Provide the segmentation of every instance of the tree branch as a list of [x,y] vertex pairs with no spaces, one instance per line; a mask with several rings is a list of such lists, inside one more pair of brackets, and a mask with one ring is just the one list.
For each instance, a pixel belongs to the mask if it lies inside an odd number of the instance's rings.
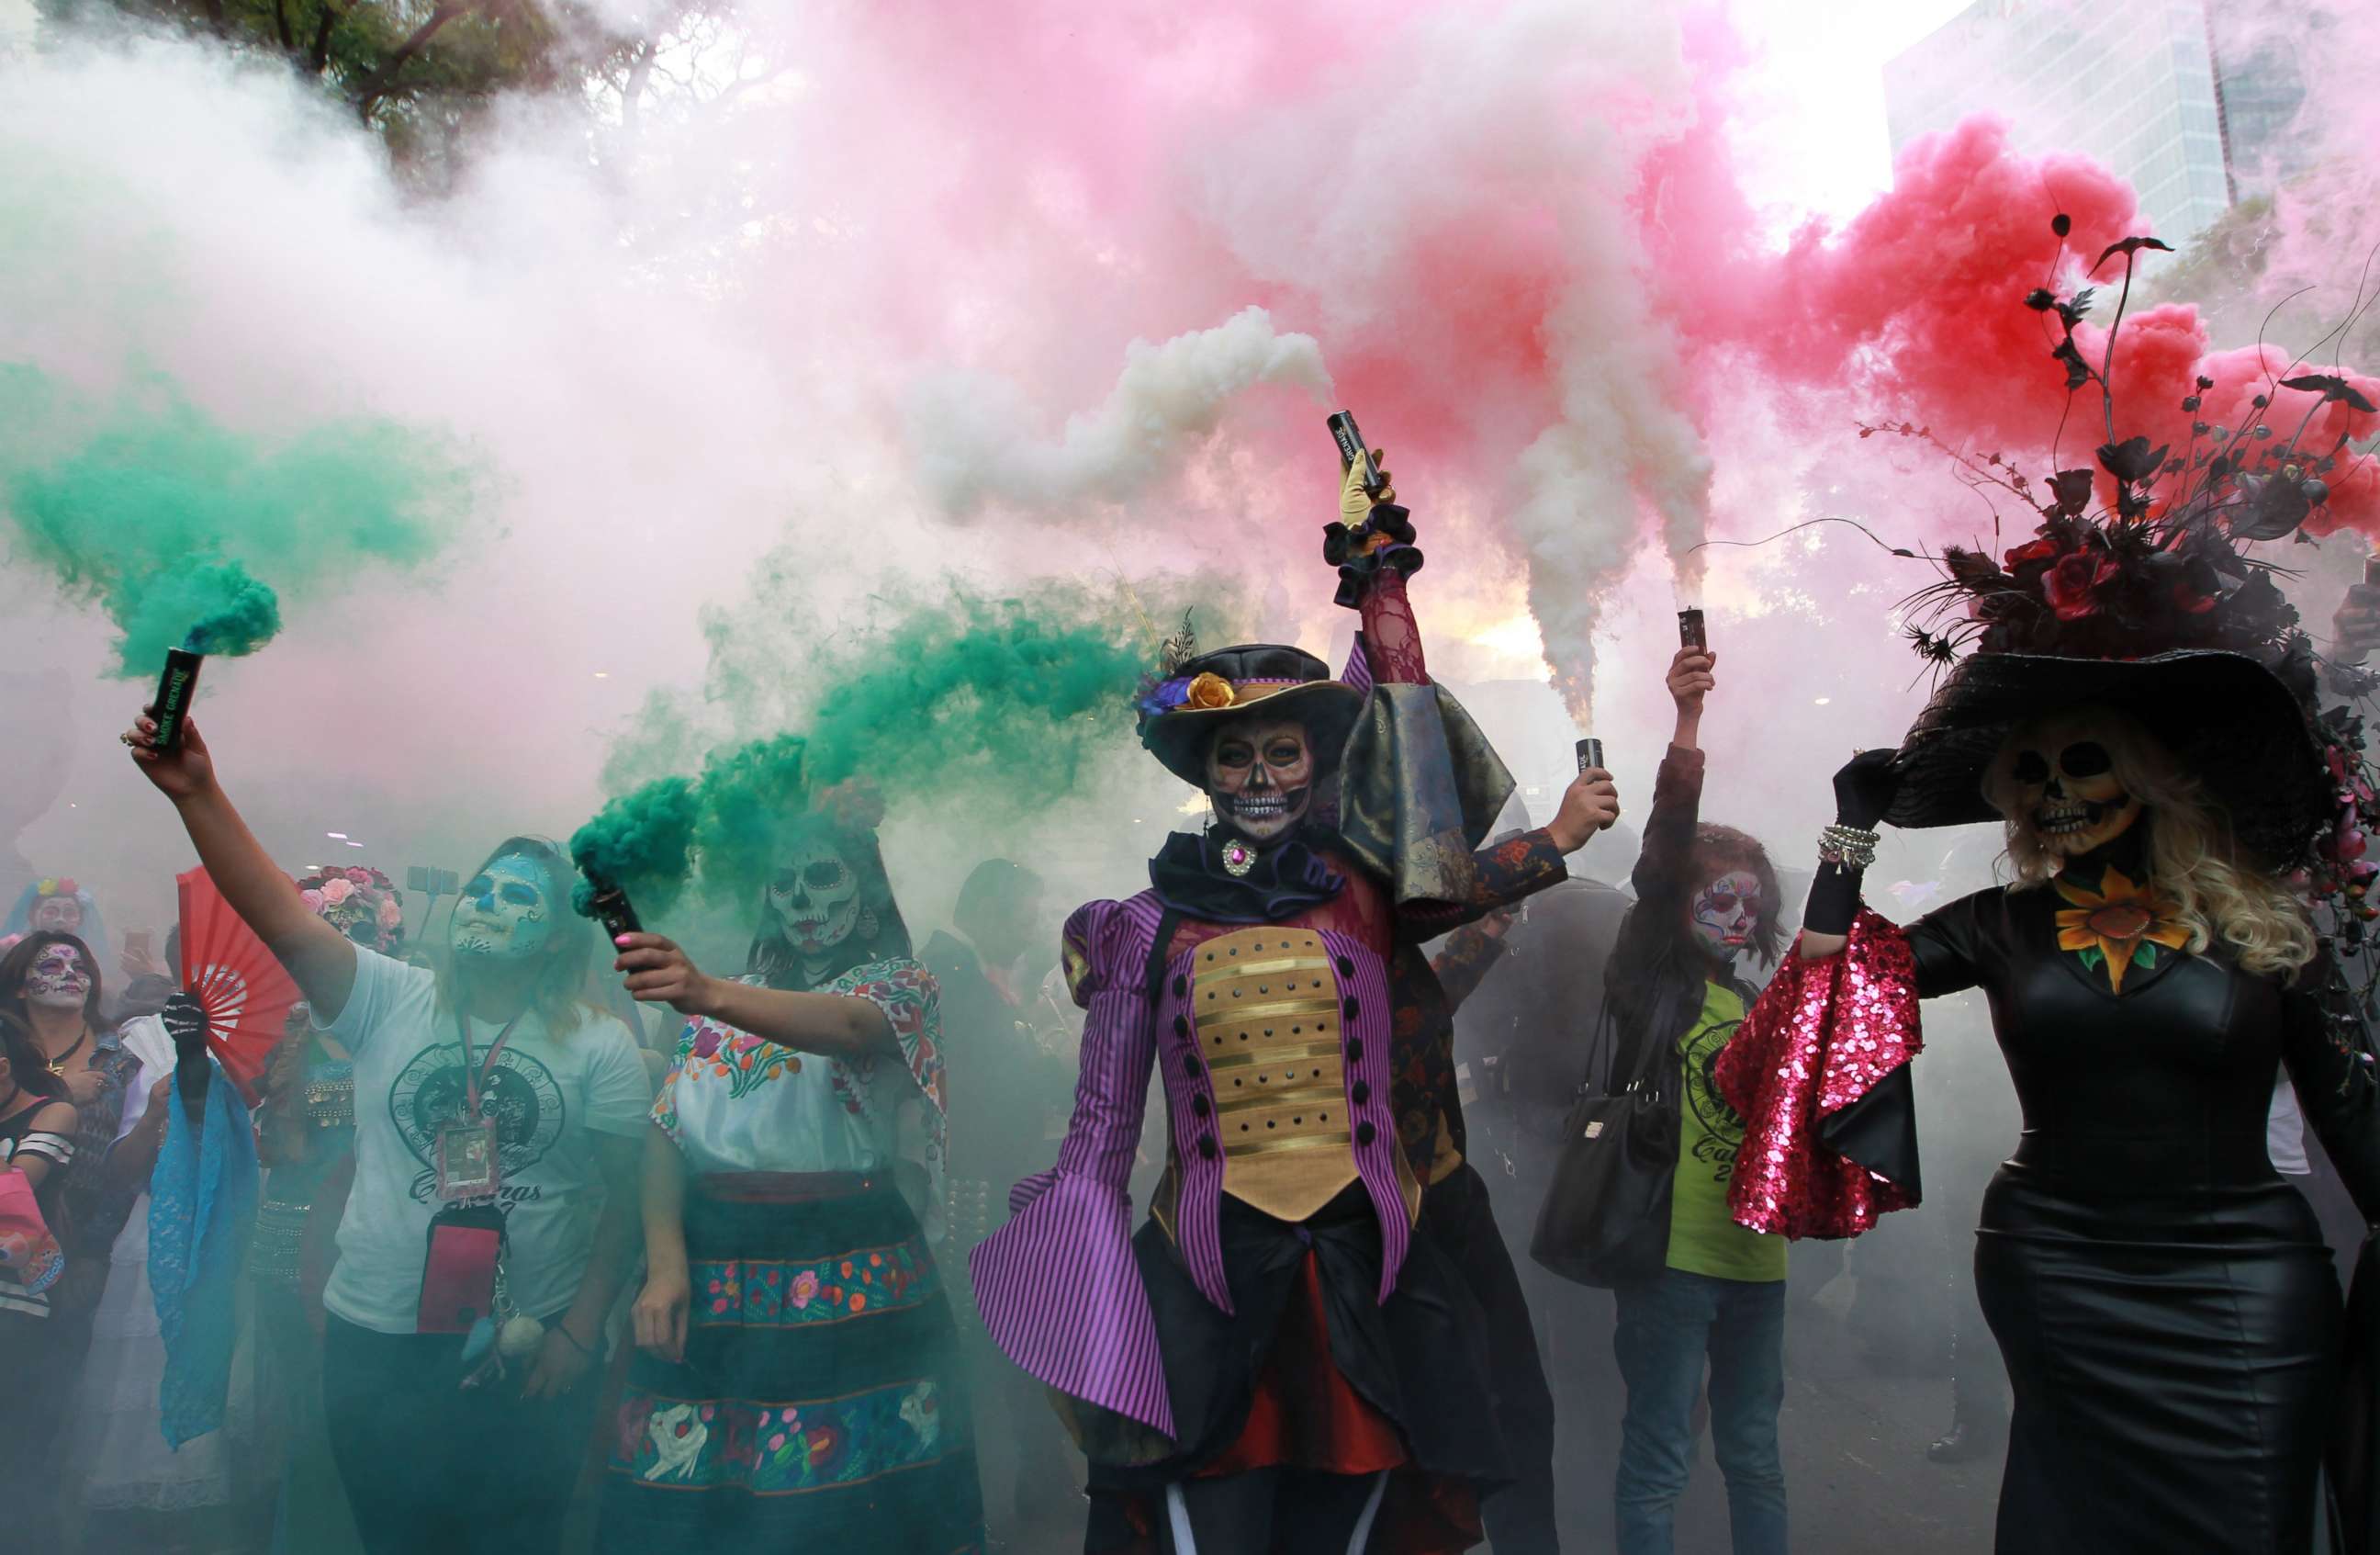
[[640,127],[641,97],[648,86],[657,48],[655,41],[648,36],[638,43],[623,89],[622,115],[624,127],[633,132]]
[[474,0],[439,0],[429,18],[390,55],[383,64],[357,92],[358,118],[368,125],[376,104],[394,88],[405,67],[447,23],[474,7]]
[[321,9],[313,37],[308,52],[308,63],[310,73],[319,77],[327,70],[331,34],[341,14],[331,0],[320,0]]

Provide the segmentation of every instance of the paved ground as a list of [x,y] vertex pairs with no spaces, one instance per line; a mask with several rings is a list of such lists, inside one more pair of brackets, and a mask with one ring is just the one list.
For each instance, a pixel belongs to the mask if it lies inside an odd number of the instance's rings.
[[[1947,1468],[1926,1461],[1923,1449],[1947,1423],[1948,1380],[1879,1376],[1862,1361],[1855,1337],[1843,1318],[1852,1282],[1840,1279],[1811,1303],[1796,1303],[1788,1329],[1788,1391],[1779,1424],[1788,1476],[1793,1548],[1819,1555],[1989,1555],[1998,1461]],[[1608,1298],[1589,1297],[1570,1315],[1572,1377],[1556,1462],[1565,1550],[1570,1555],[1609,1555],[1609,1495],[1620,1403],[1610,1395],[1599,1410],[1594,1401],[1617,1387],[1608,1361]],[[1678,1555],[1727,1555],[1729,1545],[1723,1486],[1706,1442],[1679,1517]],[[1073,1555],[1080,1549],[1080,1519],[1055,1518],[1008,1530],[1002,1555]],[[987,1463],[987,1488],[1002,1484],[999,1470]]]

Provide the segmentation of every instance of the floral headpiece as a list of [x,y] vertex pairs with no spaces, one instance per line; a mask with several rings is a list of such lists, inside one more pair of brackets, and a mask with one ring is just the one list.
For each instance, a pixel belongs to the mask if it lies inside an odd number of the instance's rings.
[[836,830],[844,832],[873,832],[880,826],[886,814],[886,804],[880,790],[865,778],[852,777],[819,791],[812,801],[812,810]]
[[347,939],[387,955],[401,954],[406,936],[402,892],[377,869],[358,866],[326,870],[296,882],[307,907],[336,929]]
[[58,896],[77,896],[80,893],[79,884],[73,878],[60,877],[40,879],[35,885],[35,894],[39,899]]
[[[1953,545],[1937,558],[1945,577],[1903,602],[1912,646],[1932,665],[1947,668],[1967,651],[2127,661],[2180,650],[2220,650],[2262,662],[2301,702],[2337,787],[2338,820],[2301,882],[2314,898],[2338,905],[2337,936],[2354,947],[2380,908],[2363,900],[2380,868],[2363,856],[2380,818],[2374,774],[2364,759],[2362,720],[2346,709],[2320,710],[2320,682],[2357,698],[2380,686],[2380,676],[2318,658],[2295,610],[2272,580],[2280,568],[2242,547],[2284,540],[2312,542],[2302,527],[2330,500],[2330,477],[2357,459],[2351,438],[2374,428],[2374,400],[2342,374],[2272,375],[2237,428],[2203,419],[2203,397],[2216,383],[2202,374],[2179,408],[2191,419],[2189,442],[2178,450],[2139,435],[2117,440],[2115,400],[2107,377],[2125,310],[2120,303],[2096,366],[2082,353],[2074,334],[2094,305],[2091,286],[2066,295],[2037,287],[2022,303],[2057,322],[2060,335],[2050,356],[2063,367],[2069,397],[2096,383],[2107,441],[2095,449],[2096,467],[2055,470],[2043,491],[1997,452],[1978,458],[1907,422],[1860,427],[1863,439],[1881,432],[1925,442],[1948,453],[1975,488],[1996,487],[2040,516],[2032,538],[1999,555]],[[2126,301],[2138,251],[2168,248],[2155,238],[2130,237],[2108,247],[2091,273],[2122,256]],[[2262,415],[2288,395],[2306,409],[2280,436]],[[2070,222],[2061,214],[2052,225],[2062,261]]]

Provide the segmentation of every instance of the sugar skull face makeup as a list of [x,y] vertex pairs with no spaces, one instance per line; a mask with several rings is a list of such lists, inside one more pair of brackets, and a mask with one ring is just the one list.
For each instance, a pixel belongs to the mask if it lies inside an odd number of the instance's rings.
[[780,921],[784,940],[805,959],[816,961],[850,936],[860,915],[859,877],[836,848],[821,841],[795,844],[780,858],[769,889],[769,905]]
[[549,873],[540,861],[523,855],[508,855],[495,860],[464,886],[454,909],[450,931],[451,949],[459,956],[488,960],[524,960],[540,953],[552,937],[554,891]]
[[2103,728],[2085,711],[2052,717],[2017,735],[2009,775],[2013,819],[2036,835],[2044,848],[2054,856],[2071,858],[2089,853],[2123,835],[2141,816],[2143,805],[2116,773],[2117,749],[2126,743],[2120,725]]
[[1213,737],[1207,761],[1208,790],[1217,817],[1250,841],[1261,844],[1281,838],[1304,820],[1310,804],[1315,766],[1305,724],[1292,721],[1250,719],[1226,724]]
[[45,946],[26,973],[22,992],[29,1002],[50,1008],[69,1009],[81,1006],[89,997],[92,985],[91,972],[83,955],[74,945],[59,942]]
[[83,912],[79,897],[69,892],[40,898],[27,917],[31,929],[79,934],[82,927]]
[[1759,878],[1749,871],[1736,870],[1708,882],[1698,891],[1691,905],[1691,924],[1698,943],[1715,961],[1730,962],[1746,948],[1759,923],[1764,905]]

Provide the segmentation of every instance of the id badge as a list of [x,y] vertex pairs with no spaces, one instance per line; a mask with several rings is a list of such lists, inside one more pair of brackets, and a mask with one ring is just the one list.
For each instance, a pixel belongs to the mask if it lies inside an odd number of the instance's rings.
[[436,1137],[436,1189],[439,1199],[449,1202],[493,1197],[501,1186],[500,1149],[495,1121],[484,1118],[475,1121],[459,1121],[442,1127]]

